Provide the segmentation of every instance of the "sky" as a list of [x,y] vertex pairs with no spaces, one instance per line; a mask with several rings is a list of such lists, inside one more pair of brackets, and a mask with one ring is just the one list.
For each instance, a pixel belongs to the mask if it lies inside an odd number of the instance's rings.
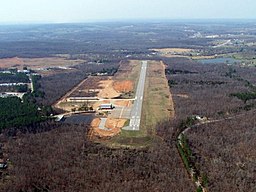
[[171,19],[256,19],[256,0],[0,0],[0,23],[22,23],[26,22],[39,23],[53,23],[86,22],[97,21],[118,20]]

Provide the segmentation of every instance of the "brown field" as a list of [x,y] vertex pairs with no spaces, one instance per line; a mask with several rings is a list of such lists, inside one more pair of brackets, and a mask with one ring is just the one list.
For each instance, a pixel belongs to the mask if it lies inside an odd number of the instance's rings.
[[123,80],[125,81],[116,81],[114,82],[113,87],[117,92],[122,93],[126,93],[132,91],[133,91],[134,88],[133,83],[134,82],[127,80]]
[[217,57],[213,55],[211,56],[194,56],[190,58],[197,60],[198,59],[213,59]]
[[135,60],[131,60],[124,63],[122,63],[118,71],[115,75],[113,79],[116,81],[128,81],[126,80],[133,82],[133,85],[136,85],[139,77],[140,69],[140,65],[138,63],[142,61]]
[[115,75],[115,80],[127,80],[129,77],[132,71],[134,66],[132,65],[134,65],[131,61],[127,61],[127,62],[124,63],[124,62],[120,65],[119,69]]
[[[218,57],[214,55],[209,56],[205,55],[194,55],[198,51],[194,49],[176,48],[164,48],[162,49],[150,49],[150,50],[158,52],[160,54],[165,57],[170,58],[181,57],[190,58],[195,60],[200,59],[212,59]],[[191,53],[195,53],[191,57],[189,54]],[[226,56],[222,54],[221,54],[217,56]]]
[[116,128],[120,130],[124,125],[127,120],[125,119],[116,119],[108,118],[106,123],[106,127],[112,130],[116,129]]
[[137,81],[139,69],[139,64],[138,66],[136,61],[132,61],[127,63],[123,63],[120,67],[118,71],[114,76],[115,77],[103,76],[94,76],[90,77],[85,81],[79,87],[72,91],[72,93],[70,96],[74,97],[79,96],[89,96],[89,97],[93,96],[97,96],[101,98],[114,98],[120,96],[121,93],[124,93],[129,92],[134,90],[134,83]]
[[97,96],[101,89],[103,89],[105,86],[101,83],[99,83],[103,81],[107,81],[111,78],[110,77],[104,76],[92,76],[90,77],[89,77],[78,86],[73,89],[71,94],[69,95],[72,97],[90,97]]
[[98,97],[101,98],[114,98],[120,96],[120,92],[119,94],[113,87],[113,85],[114,81],[111,79],[107,79],[109,80],[104,80],[99,82],[99,86],[102,88],[98,94]]
[[31,69],[36,70],[44,68],[53,67],[70,67],[85,62],[85,60],[69,60],[65,58],[58,57],[54,57],[36,58],[23,58],[16,57],[12,58],[0,59],[0,68],[9,68],[14,67],[20,69],[21,69],[24,67],[28,67]]
[[194,49],[176,48],[163,48],[161,49],[151,49],[149,50],[155,51],[162,55],[162,56],[170,58],[175,57],[189,57],[188,54],[192,52],[196,52],[195,51]]
[[162,53],[163,54],[167,54],[171,53],[176,54],[174,53],[179,54],[187,53],[195,50],[192,49],[180,48],[164,48],[162,49],[151,49],[151,50]]

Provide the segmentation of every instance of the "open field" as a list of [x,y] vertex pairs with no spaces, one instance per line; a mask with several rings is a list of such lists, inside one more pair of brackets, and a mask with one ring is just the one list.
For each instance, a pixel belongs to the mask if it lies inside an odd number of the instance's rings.
[[169,89],[168,83],[165,74],[165,66],[163,62],[155,61],[150,61],[149,64],[148,74],[146,82],[145,95],[143,106],[142,119],[142,123],[141,125],[143,132],[147,133],[148,132],[154,132],[155,126],[159,123],[174,117],[175,113],[174,112],[174,107]]
[[115,90],[113,86],[114,82],[111,78],[110,79],[101,81],[99,82],[99,86],[102,88],[97,96],[100,98],[104,98],[109,99],[114,98],[120,96],[120,93],[119,93]]
[[49,68],[68,68],[85,62],[85,60],[71,60],[61,57],[55,57],[35,58],[25,58],[13,57],[15,58],[10,58],[0,59],[0,68],[9,68],[14,67],[20,69],[24,68],[22,67],[27,67],[34,70],[37,70]]
[[71,91],[70,97],[92,97],[97,96],[99,92],[99,91],[104,87],[100,86],[100,82],[103,81],[109,80],[109,77],[103,76],[91,76],[89,77]]
[[[105,76],[91,76],[84,80],[70,91],[55,104],[55,108],[60,108],[67,111],[74,109],[74,107],[78,108],[85,104],[89,104],[91,107],[92,105],[95,110],[99,107],[99,105],[104,103],[104,99],[103,101],[94,101],[96,102],[88,101],[87,102],[86,97],[90,98],[91,97],[96,97],[105,99],[109,99],[114,98],[120,96],[121,93],[118,93],[113,87],[114,82],[111,77]],[[71,101],[70,98],[78,98],[80,97],[84,97],[84,99],[74,100]],[[109,103],[109,100],[105,102]]]
[[122,63],[118,71],[114,77],[114,80],[123,82],[126,81],[131,81],[133,84],[134,91],[136,87],[139,78],[140,68],[140,64],[139,66],[140,61],[136,60],[131,60],[123,63]]
[[[191,58],[196,60],[203,59],[213,59],[217,57],[215,55],[205,56],[207,55],[203,56],[204,55],[200,56],[192,56]],[[222,55],[217,55],[220,56]]]
[[160,49],[150,49],[157,52],[158,52],[162,54],[167,54],[171,53],[176,54],[174,53],[179,54],[188,53],[194,51],[193,49],[179,48],[164,48]]
[[94,97],[107,98],[111,98],[116,97],[120,95],[113,87],[114,80],[113,82],[112,77],[106,76],[90,76],[84,82],[74,89],[70,95],[70,97]]
[[166,57],[189,57],[189,55],[193,53],[193,54],[197,52],[198,51],[193,49],[179,48],[162,48],[160,49],[151,49],[149,50],[154,51],[161,55],[161,56]]
[[117,92],[124,93],[130,92],[134,90],[133,86],[134,88],[133,82],[128,80],[123,80],[125,81],[118,81],[114,82],[113,87]]

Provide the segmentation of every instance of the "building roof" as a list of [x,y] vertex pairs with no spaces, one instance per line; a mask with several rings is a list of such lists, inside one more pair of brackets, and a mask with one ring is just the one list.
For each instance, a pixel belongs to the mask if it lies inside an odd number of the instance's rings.
[[100,107],[102,109],[113,109],[113,105],[111,104],[101,104]]

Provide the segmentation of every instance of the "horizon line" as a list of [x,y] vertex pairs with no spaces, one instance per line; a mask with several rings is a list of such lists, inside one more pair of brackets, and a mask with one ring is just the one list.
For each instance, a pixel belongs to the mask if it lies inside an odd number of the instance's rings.
[[114,23],[137,22],[135,23],[142,22],[150,23],[155,22],[201,22],[205,21],[218,22],[238,21],[245,21],[249,22],[256,21],[256,18],[138,18],[130,19],[126,18],[128,19],[104,19],[81,21],[18,21],[4,22],[0,22],[0,25],[32,25],[51,24],[75,24],[104,23]]

